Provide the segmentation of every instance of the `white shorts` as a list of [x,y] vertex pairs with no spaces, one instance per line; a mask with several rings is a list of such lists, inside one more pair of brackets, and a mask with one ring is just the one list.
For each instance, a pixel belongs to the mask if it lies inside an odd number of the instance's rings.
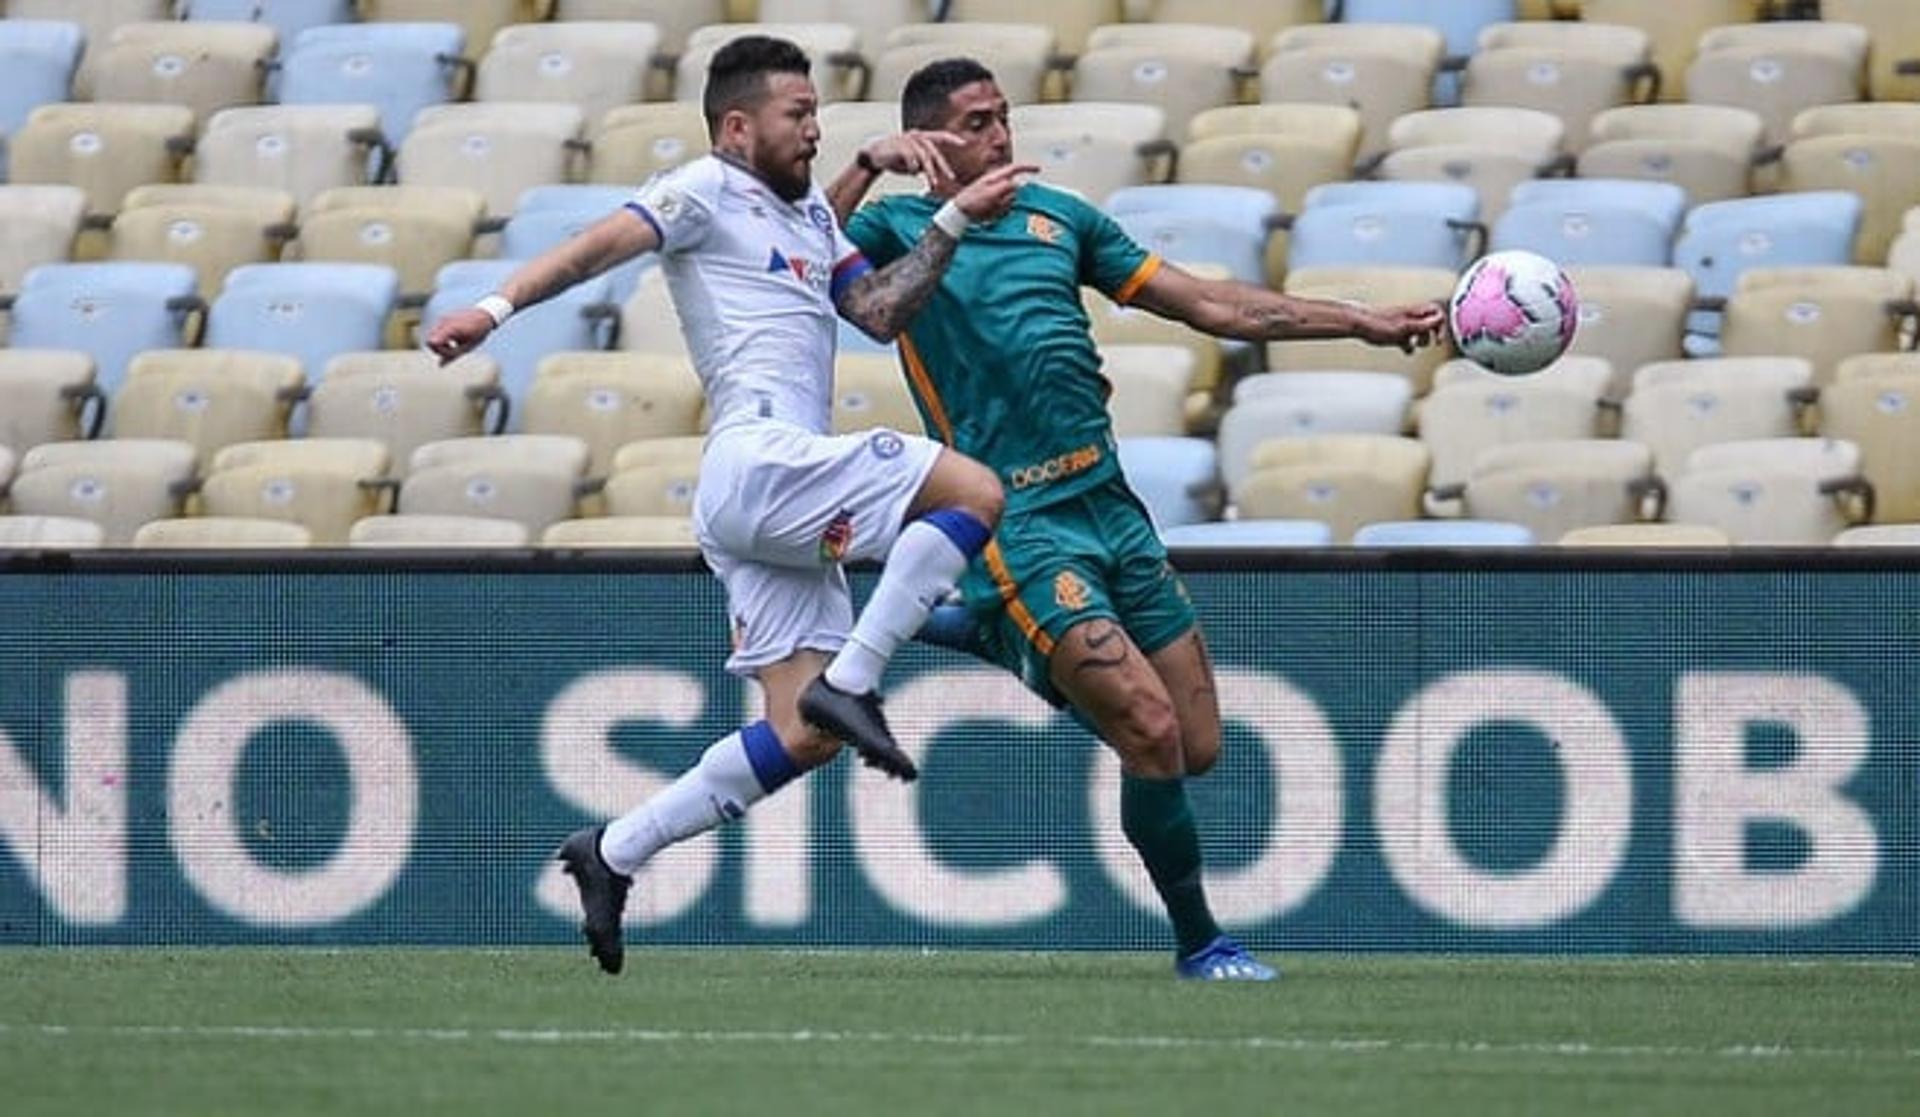
[[704,451],[694,509],[695,532],[706,560],[726,586],[735,647],[726,667],[747,676],[804,648],[831,653],[842,647],[854,621],[851,598],[841,563],[850,560],[883,560],[899,535],[908,508],[933,467],[941,446],[927,438],[881,429],[840,436],[822,435],[778,423],[727,428],[711,436]]

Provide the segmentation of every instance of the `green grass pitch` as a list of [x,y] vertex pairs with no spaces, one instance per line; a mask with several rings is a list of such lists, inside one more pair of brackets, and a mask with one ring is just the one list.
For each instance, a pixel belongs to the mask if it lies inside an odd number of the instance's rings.
[[664,1114],[1194,1114],[1811,1113],[1886,1114],[1920,1110],[1920,969],[1898,962],[1280,956],[1286,975],[1272,986],[1190,986],[1172,981],[1165,959],[1148,955],[632,950],[625,975],[606,979],[577,951],[0,950],[0,1110],[8,1114]]

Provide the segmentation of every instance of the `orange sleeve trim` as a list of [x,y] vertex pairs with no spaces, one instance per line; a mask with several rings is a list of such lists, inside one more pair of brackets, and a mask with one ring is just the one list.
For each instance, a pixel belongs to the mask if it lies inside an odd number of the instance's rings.
[[935,433],[940,441],[951,447],[954,443],[953,429],[938,394],[919,354],[909,338],[903,333],[896,338],[906,369],[910,387],[934,423]]
[[1139,291],[1158,271],[1164,262],[1159,255],[1150,253],[1133,274],[1114,294],[1113,300],[1120,305],[1127,305]]
[[1055,641],[1040,628],[1030,611],[1018,596],[1018,589],[1007,566],[998,541],[990,541],[984,553],[986,564],[1010,616],[1025,638],[1044,656],[1051,657],[1055,647]]

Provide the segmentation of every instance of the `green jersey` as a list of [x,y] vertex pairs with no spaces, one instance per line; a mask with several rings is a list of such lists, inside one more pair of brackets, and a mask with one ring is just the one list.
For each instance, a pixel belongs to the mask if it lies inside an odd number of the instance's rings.
[[[1103,375],[1079,289],[1086,284],[1125,304],[1154,273],[1160,262],[1097,208],[1063,191],[1032,183],[1021,186],[1007,215],[969,228],[936,292],[898,341],[910,388],[930,435],[996,470],[1005,487],[1009,509],[1040,507],[1082,493],[1119,474],[1107,400],[1112,387]],[[907,253],[921,239],[941,201],[930,196],[895,195],[865,206],[847,223],[846,234],[877,268]]]

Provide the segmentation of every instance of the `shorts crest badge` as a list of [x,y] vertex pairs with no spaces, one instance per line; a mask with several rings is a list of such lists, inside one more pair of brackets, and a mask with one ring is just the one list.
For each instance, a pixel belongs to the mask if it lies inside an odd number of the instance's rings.
[[849,511],[842,510],[831,521],[820,537],[819,552],[820,560],[824,563],[837,563],[843,560],[850,549],[854,536],[853,516]]
[[1084,581],[1071,571],[1062,571],[1056,575],[1053,585],[1056,604],[1063,609],[1076,612],[1087,608],[1090,603],[1090,594]]

